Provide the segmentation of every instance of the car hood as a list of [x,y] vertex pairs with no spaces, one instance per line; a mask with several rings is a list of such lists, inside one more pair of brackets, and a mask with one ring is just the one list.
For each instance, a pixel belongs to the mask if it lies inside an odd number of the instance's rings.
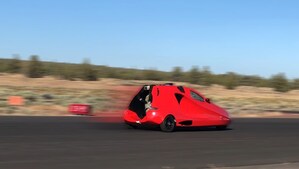
[[214,112],[227,118],[229,118],[229,115],[227,111],[223,108],[222,108],[219,106],[213,103],[210,103],[210,106],[207,108]]

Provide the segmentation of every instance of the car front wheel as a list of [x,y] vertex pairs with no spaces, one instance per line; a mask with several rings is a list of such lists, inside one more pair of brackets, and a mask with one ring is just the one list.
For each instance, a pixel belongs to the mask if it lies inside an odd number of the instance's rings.
[[176,124],[175,118],[171,115],[169,115],[169,117],[168,115],[160,125],[161,130],[165,132],[170,132],[174,131]]

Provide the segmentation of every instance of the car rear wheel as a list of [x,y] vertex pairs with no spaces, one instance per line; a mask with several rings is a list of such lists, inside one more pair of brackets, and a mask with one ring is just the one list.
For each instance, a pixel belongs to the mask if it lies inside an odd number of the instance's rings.
[[165,132],[170,132],[174,131],[176,124],[175,118],[171,115],[169,115],[169,117],[168,115],[160,125],[161,130]]

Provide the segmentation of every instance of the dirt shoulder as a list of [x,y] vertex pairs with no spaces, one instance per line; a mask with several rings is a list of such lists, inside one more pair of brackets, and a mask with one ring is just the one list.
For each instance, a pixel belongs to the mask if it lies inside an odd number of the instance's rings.
[[[17,74],[0,74],[0,115],[59,115],[70,115],[67,111],[67,106],[72,103],[85,103],[93,105],[94,114],[99,115],[115,114],[117,111],[119,115],[126,107],[130,100],[140,87],[145,84],[160,84],[166,82],[126,80],[114,79],[100,79],[94,82],[61,80],[53,77],[49,77],[33,79]],[[215,85],[209,86],[202,86],[179,82],[175,84],[192,87],[196,89],[207,97],[211,98],[213,102],[227,109],[233,117],[296,117],[299,111],[299,91],[291,91],[284,93],[275,92],[270,88],[260,88],[244,86],[237,87],[234,91],[226,89],[222,86]],[[22,106],[11,106],[7,105],[7,98],[10,96],[23,96],[26,103]]]

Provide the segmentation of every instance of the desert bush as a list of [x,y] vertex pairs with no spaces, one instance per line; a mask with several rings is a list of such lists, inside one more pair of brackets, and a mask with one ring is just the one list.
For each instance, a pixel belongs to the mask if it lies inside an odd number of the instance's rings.
[[223,81],[224,85],[226,88],[231,90],[236,88],[238,85],[239,84],[238,77],[235,73],[231,72],[227,73],[227,74],[223,76]]
[[199,84],[206,86],[209,86],[213,84],[214,83],[213,79],[214,81],[214,76],[210,70],[210,68],[208,67],[204,67],[202,71],[200,73],[200,77],[201,75],[199,82]]
[[53,100],[54,98],[54,96],[50,94],[43,94],[42,97],[43,99],[48,100]]
[[171,73],[171,81],[183,81],[184,80],[184,76],[183,71],[181,67],[174,67]]
[[290,87],[290,88],[295,90],[299,90],[299,79],[295,79],[291,82]]
[[194,84],[198,84],[201,76],[200,71],[199,73],[199,68],[197,66],[193,66],[190,70],[187,75],[187,81],[190,83]]
[[20,60],[18,55],[15,55],[13,59],[9,60],[8,64],[7,65],[7,72],[12,73],[21,73],[22,69],[23,66],[21,61]]
[[155,80],[159,81],[163,80],[163,76],[160,75],[162,74],[158,71],[153,69],[148,69],[150,70],[145,70],[143,71],[143,75],[144,79],[142,80]]
[[16,57],[13,59],[0,59],[0,72],[15,72],[19,71],[23,72],[23,69],[20,70],[20,65],[25,68],[24,74],[29,77],[41,77],[45,75],[52,75],[63,79],[72,80],[82,79],[88,81],[93,80],[97,80],[97,78],[114,78],[128,80],[147,80],[170,81],[187,81],[193,84],[198,84],[206,86],[213,84],[217,84],[222,85],[229,89],[233,89],[238,86],[270,87],[276,89],[274,90],[284,92],[289,90],[298,89],[299,80],[288,81],[284,75],[274,76],[270,78],[266,78],[255,76],[240,75],[232,72],[225,74],[215,74],[207,67],[200,68],[193,66],[188,72],[184,72],[181,67],[174,67],[171,72],[159,71],[155,69],[142,70],[134,69],[120,68],[105,66],[99,66],[91,65],[88,60],[84,60],[82,64],[59,63],[51,62],[40,62],[38,56],[32,55],[29,61],[24,61],[20,60]]
[[279,73],[279,74],[274,75],[270,78],[271,86],[271,87],[275,89],[275,91],[282,92],[287,92],[289,89],[289,83],[284,74],[283,73]]
[[89,60],[87,59],[86,58],[80,66],[81,78],[81,79],[87,81],[97,81],[97,70],[94,68],[95,67],[91,65]]
[[13,114],[18,112],[19,110],[19,108],[14,106],[9,106],[7,107],[6,108],[6,113],[9,114]]
[[43,65],[42,64],[39,60],[39,56],[35,55],[32,55],[30,58],[30,60],[27,66],[26,76],[32,78],[39,78],[43,77],[44,73]]
[[7,100],[5,99],[0,99],[0,107],[6,107],[7,105]]

